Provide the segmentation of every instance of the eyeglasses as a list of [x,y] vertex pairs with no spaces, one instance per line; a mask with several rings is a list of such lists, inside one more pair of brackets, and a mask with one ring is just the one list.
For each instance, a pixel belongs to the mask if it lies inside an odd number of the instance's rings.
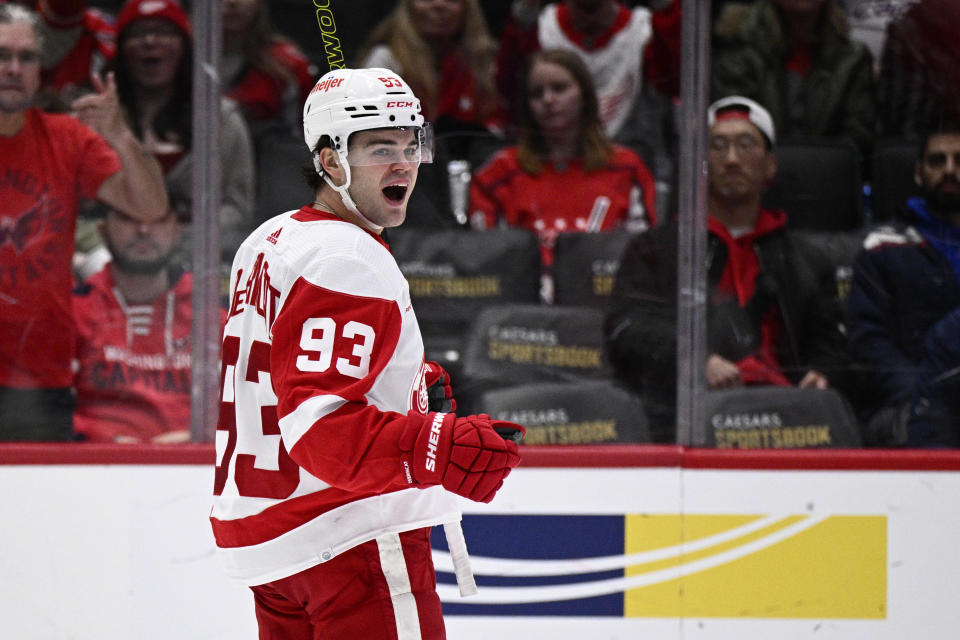
[[960,168],[960,151],[956,151],[951,154],[944,152],[932,152],[925,155],[924,160],[925,164],[930,168],[939,169],[946,167],[947,163],[948,157],[952,157],[954,170]]
[[0,64],[5,65],[9,65],[16,59],[22,66],[28,66],[39,65],[41,60],[41,53],[36,50],[15,50],[4,48],[0,48]]
[[183,35],[181,31],[173,25],[168,26],[152,26],[140,28],[136,26],[132,26],[123,34],[123,39],[128,42],[141,43],[151,36],[158,40],[169,42],[170,41],[179,38]]
[[743,134],[735,137],[732,141],[728,138],[721,136],[714,136],[709,139],[709,151],[722,154],[728,152],[731,144],[740,152],[753,152],[764,146],[763,142],[756,137],[747,134]]

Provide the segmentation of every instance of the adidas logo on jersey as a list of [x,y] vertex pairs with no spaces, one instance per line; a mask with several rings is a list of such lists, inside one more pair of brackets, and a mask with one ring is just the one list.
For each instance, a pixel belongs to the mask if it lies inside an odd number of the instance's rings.
[[282,231],[282,227],[279,228],[267,237],[266,240],[272,244],[276,245],[279,237]]

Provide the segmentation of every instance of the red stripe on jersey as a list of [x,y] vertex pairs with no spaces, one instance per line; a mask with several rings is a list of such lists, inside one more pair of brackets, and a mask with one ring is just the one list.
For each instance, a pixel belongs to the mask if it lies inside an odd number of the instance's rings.
[[290,452],[291,457],[306,470],[319,470],[317,476],[329,484],[356,492],[384,493],[411,487],[403,473],[400,461],[401,452],[398,445],[402,433],[407,423],[407,415],[391,412],[383,412],[374,407],[349,403],[319,421],[304,434]]
[[400,335],[402,319],[397,303],[392,300],[354,295],[328,289],[299,278],[293,285],[272,328],[273,335],[270,371],[279,400],[278,413],[281,420],[307,399],[319,395],[336,395],[349,401],[366,402],[364,396],[392,355]]
[[325,490],[289,499],[272,506],[257,514],[233,520],[220,520],[211,516],[212,527],[217,546],[223,548],[255,545],[271,540],[300,526],[333,509],[358,500],[370,497],[375,494],[363,495],[335,488],[330,488]]
[[[356,491],[381,491],[395,487],[401,476],[397,443],[398,431],[405,424],[406,416],[396,412],[384,412],[368,404],[366,396],[394,354],[402,327],[401,313],[396,301],[348,294],[320,287],[300,278],[294,284],[274,324],[271,363],[272,380],[279,402],[277,410],[281,420],[293,413],[306,401],[317,396],[334,396],[347,400],[345,405],[311,425],[294,425],[292,431],[303,434],[290,450],[290,455],[299,465],[328,484]],[[393,458],[394,464],[384,465],[380,458]]]

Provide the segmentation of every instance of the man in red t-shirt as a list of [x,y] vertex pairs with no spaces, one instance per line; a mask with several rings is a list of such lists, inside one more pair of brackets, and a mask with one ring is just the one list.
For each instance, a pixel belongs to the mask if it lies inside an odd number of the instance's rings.
[[71,105],[77,116],[45,113],[30,107],[40,85],[41,52],[36,14],[18,5],[0,4],[0,233],[0,440],[70,438],[72,422],[71,361],[73,335],[70,291],[72,287],[71,260],[79,199],[97,199],[143,220],[156,220],[167,213],[168,201],[159,166],[144,150],[124,122],[119,106],[113,76],[92,78],[96,91]]

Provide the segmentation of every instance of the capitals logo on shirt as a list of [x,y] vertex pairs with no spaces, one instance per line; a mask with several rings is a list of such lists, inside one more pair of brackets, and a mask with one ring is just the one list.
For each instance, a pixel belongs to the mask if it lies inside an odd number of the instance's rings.
[[38,201],[29,209],[15,216],[8,216],[0,217],[0,248],[9,244],[13,247],[17,254],[21,254],[34,237],[39,235],[44,226],[43,201]]
[[411,409],[421,414],[426,414],[429,410],[428,396],[427,392],[426,379],[427,366],[425,362],[422,362],[415,379],[413,386],[411,401]]

